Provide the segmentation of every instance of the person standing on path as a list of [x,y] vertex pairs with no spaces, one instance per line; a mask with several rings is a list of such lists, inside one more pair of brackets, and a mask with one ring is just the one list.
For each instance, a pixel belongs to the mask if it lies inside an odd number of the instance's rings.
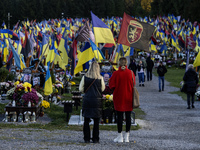
[[162,83],[162,91],[164,91],[164,82],[165,78],[164,77],[165,73],[167,73],[167,69],[166,68],[161,61],[160,61],[159,65],[157,69],[157,71],[159,78],[158,76],[159,82],[159,92],[161,92],[161,81]]
[[134,73],[136,77],[136,75],[137,66],[135,60],[135,59],[133,59],[131,63],[129,65],[128,69],[132,70]]
[[151,60],[151,56],[149,55],[146,60],[147,68],[147,81],[152,80],[152,70],[154,66],[154,62]]
[[190,109],[190,97],[191,95],[192,107],[193,108],[195,108],[194,103],[194,97],[196,90],[197,85],[199,81],[196,71],[195,72],[194,68],[192,64],[189,64],[187,70],[184,75],[183,79],[186,85],[187,101],[187,105],[188,105],[187,109]]
[[[132,71],[127,68],[127,60],[125,57],[121,57],[119,60],[119,67],[118,71],[113,72],[113,74],[110,79],[109,84],[110,89],[114,90],[113,95],[114,109],[116,110],[117,116],[117,122],[118,134],[117,138],[114,139],[114,142],[123,142],[125,139],[125,142],[129,142],[129,134],[131,126],[131,112],[133,109],[133,105],[132,107],[133,101],[133,87],[135,84],[135,75],[132,76]],[[123,119],[123,115],[125,111],[126,121],[126,132],[124,138],[123,140],[123,137],[122,133]]]
[[144,75],[145,67],[142,61],[143,60],[140,60],[138,65],[137,66],[138,72],[139,82],[139,86],[142,86],[140,85],[144,86]]
[[82,113],[84,118],[84,122],[83,129],[84,139],[85,143],[89,143],[90,141],[90,128],[89,124],[91,117],[94,121],[93,132],[92,139],[93,143],[99,143],[99,121],[102,116],[102,94],[101,94],[105,89],[105,85],[103,77],[100,74],[100,68],[98,63],[96,62],[92,62],[88,71],[82,78],[79,86],[79,90],[85,93],[84,98],[83,96]]

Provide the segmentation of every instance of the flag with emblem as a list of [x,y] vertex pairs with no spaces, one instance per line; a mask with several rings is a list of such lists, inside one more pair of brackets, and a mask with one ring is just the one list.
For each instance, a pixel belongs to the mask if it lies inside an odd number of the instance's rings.
[[136,20],[130,16],[125,13],[124,12],[122,24],[119,35],[118,39],[118,43],[132,47],[140,49],[145,51],[149,51],[149,42],[153,32],[154,32],[155,28],[155,27],[147,23],[141,22],[137,20]]

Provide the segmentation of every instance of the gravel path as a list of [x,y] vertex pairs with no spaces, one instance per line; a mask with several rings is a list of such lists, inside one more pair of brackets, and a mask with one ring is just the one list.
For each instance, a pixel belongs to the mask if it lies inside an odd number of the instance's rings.
[[83,143],[83,133],[80,131],[68,131],[58,130],[52,131],[36,129],[25,128],[21,129],[0,129],[0,150],[29,149],[48,149],[53,150],[84,149],[88,149],[92,150],[100,149],[104,150],[108,149],[135,150],[141,150],[145,149],[156,150],[185,150],[189,149],[194,150],[200,150],[200,116],[199,112],[200,108],[200,102],[195,100],[195,109],[186,109],[187,106],[186,101],[182,100],[182,98],[177,95],[168,93],[179,90],[178,88],[171,87],[168,82],[165,82],[165,91],[161,92],[158,92],[158,78],[153,75],[153,80],[145,83],[145,87],[138,87],[138,82],[137,84],[138,90],[140,94],[140,98],[141,108],[147,114],[144,121],[138,120],[137,121],[142,127],[142,129],[135,131],[131,131],[130,136],[130,143],[114,143],[113,140],[117,135],[117,132],[109,131],[100,131],[100,144],[92,144],[94,143],[87,144]]

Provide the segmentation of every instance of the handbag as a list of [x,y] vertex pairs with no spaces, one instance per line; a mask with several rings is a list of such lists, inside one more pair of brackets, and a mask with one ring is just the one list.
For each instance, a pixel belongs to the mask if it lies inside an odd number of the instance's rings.
[[[140,105],[139,97],[139,93],[136,87],[133,85],[133,108],[138,108]],[[133,74],[132,70],[131,73],[132,71],[132,78],[134,84]]]
[[180,91],[186,93],[187,91],[187,85],[185,81],[180,89]]

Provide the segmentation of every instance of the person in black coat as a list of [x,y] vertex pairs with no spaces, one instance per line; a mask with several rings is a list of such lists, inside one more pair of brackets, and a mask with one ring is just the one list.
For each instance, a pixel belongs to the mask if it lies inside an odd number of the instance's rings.
[[151,60],[151,56],[148,56],[146,60],[147,68],[146,66],[147,70],[147,81],[152,80],[152,70],[154,66],[154,62]]
[[90,127],[89,125],[91,117],[94,121],[93,131],[92,140],[94,143],[98,143],[99,141],[99,121],[102,116],[102,91],[104,91],[105,87],[104,79],[103,78],[100,74],[100,68],[98,63],[96,62],[92,62],[88,71],[82,78],[79,86],[79,90],[85,93],[84,97],[83,98],[82,110],[82,114],[84,118],[84,123],[83,127],[84,139],[85,143],[89,143],[90,141]]
[[135,60],[135,59],[133,59],[131,63],[129,65],[128,69],[132,70],[134,73],[136,77],[136,75],[137,66]]
[[187,109],[190,109],[190,96],[192,97],[191,102],[192,100],[192,108],[195,108],[194,103],[194,97],[196,90],[198,82],[199,81],[198,78],[196,71],[194,69],[193,65],[191,64],[188,65],[188,69],[185,73],[183,79],[186,85],[187,101],[188,106]]
[[165,81],[164,76],[166,72],[167,74],[167,70],[166,67],[162,64],[164,63],[160,62],[158,68],[157,67],[157,71],[159,78],[159,92],[161,92],[161,81],[162,83],[162,91],[164,91],[164,79]]

